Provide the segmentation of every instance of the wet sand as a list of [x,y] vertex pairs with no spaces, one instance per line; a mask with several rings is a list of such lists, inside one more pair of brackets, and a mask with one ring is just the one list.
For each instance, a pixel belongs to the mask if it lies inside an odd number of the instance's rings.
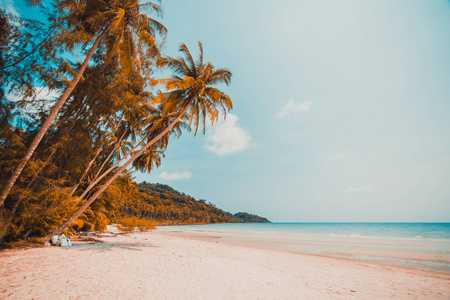
[[446,273],[450,274],[450,248],[448,243],[427,241],[417,241],[406,239],[402,240],[396,239],[378,239],[358,237],[339,236],[283,236],[240,233],[242,232],[218,231],[203,230],[201,225],[192,230],[192,226],[168,226],[159,228],[159,231],[171,236],[198,240],[213,241],[234,245],[245,246],[255,248],[303,254],[309,254],[348,259],[364,262],[372,262],[389,265]]

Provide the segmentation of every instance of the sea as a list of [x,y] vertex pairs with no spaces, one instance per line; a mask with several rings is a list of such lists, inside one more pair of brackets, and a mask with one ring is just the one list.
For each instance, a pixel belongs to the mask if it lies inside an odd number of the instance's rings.
[[173,233],[180,232],[207,237],[225,243],[243,246],[295,253],[326,256],[367,262],[371,262],[438,272],[450,273],[450,223],[240,223],[234,224],[218,224],[169,226],[164,230],[169,230]]

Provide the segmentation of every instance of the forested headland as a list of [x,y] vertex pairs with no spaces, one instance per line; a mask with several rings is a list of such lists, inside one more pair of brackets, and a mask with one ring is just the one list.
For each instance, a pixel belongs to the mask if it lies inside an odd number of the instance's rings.
[[[197,49],[190,49],[182,43],[179,48],[180,55],[176,57],[165,55],[163,45],[168,32],[163,23],[163,9],[160,3],[142,2],[135,0],[33,0],[28,2],[36,12],[37,20],[23,19],[0,10],[0,243],[35,237],[44,240],[53,235],[69,231],[99,229],[120,218],[137,218],[160,221],[166,223],[193,223],[226,222],[248,219],[248,215],[231,216],[218,209],[189,197],[176,196],[165,199],[167,194],[177,194],[163,186],[136,185],[130,176],[133,171],[150,172],[159,166],[170,141],[190,131],[195,135],[205,131],[206,123],[213,124],[221,114],[225,115],[233,106],[232,100],[222,89],[230,84],[232,75],[229,69],[215,66],[204,57],[203,46],[199,41]],[[166,78],[159,78],[154,74],[168,74]],[[167,72],[154,72],[163,69]]]
[[203,199],[196,200],[195,198],[180,192],[167,185],[161,184],[153,184],[144,182],[134,186],[127,199],[115,198],[114,207],[111,211],[113,216],[118,220],[121,218],[132,218],[134,217],[139,219],[154,220],[159,224],[199,224],[222,223],[269,223],[267,219],[249,213],[241,212],[233,214],[218,208],[213,204]]

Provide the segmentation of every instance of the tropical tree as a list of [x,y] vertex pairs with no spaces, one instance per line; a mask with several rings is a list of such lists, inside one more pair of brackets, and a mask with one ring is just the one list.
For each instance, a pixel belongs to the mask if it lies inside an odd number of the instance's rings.
[[152,148],[149,148],[143,153],[138,157],[136,159],[133,163],[133,167],[137,170],[150,173],[151,170],[160,166],[161,164],[161,156],[164,156],[163,155],[162,151],[156,149],[156,148],[150,147]]
[[182,44],[179,49],[185,56],[176,58],[168,57],[159,58],[157,62],[159,66],[171,69],[174,74],[171,79],[156,80],[154,84],[164,84],[167,91],[159,100],[165,102],[161,104],[173,108],[173,112],[177,112],[176,118],[163,130],[158,134],[150,139],[137,151],[133,155],[128,161],[118,168],[115,174],[108,179],[94,194],[88,198],[75,213],[60,226],[53,231],[53,234],[58,235],[66,228],[109,187],[114,180],[122,174],[127,168],[131,164],[146,151],[156,143],[171,132],[176,125],[186,117],[189,119],[189,125],[194,126],[196,135],[200,123],[205,128],[207,117],[212,124],[218,119],[219,113],[219,108],[225,114],[233,105],[232,100],[225,94],[213,86],[222,83],[229,84],[231,79],[231,73],[228,69],[222,68],[216,68],[209,62],[203,63],[203,47],[199,41],[200,52],[197,61],[194,60],[186,45]]
[[[119,165],[127,156],[138,148],[140,144],[132,146],[136,141],[150,125],[159,115],[158,109],[152,106],[153,100],[153,95],[144,90],[147,81],[141,76],[130,76],[126,80],[122,79],[115,83],[105,89],[100,89],[98,93],[102,94],[98,98],[102,98],[106,91],[109,91],[108,96],[113,99],[100,100],[100,102],[105,102],[107,105],[94,105],[94,111],[99,107],[106,106],[106,111],[102,112],[105,117],[119,115],[119,121],[116,121],[117,125],[107,136],[99,138],[101,145],[88,165],[78,183],[72,190],[71,194],[72,196],[85,175],[90,169],[95,172],[89,178],[90,182],[79,197],[81,201],[90,192],[92,188]],[[88,92],[85,97],[89,98],[97,92],[90,93]],[[96,165],[94,163],[98,156],[99,161]],[[148,136],[154,131],[149,131]],[[136,70],[132,73],[139,73]]]
[[138,0],[84,0],[80,1],[72,0],[64,0],[57,3],[61,16],[59,22],[65,25],[65,31],[57,37],[66,45],[68,50],[72,50],[76,44],[91,45],[85,59],[59,99],[55,104],[33,140],[30,144],[20,162],[3,188],[0,198],[0,207],[2,207],[11,189],[57,115],[82,77],[91,59],[102,40],[106,38],[105,47],[107,55],[106,64],[116,58],[126,73],[141,66],[141,58],[144,54],[150,58],[158,57],[159,53],[156,38],[157,32],[165,37],[166,29],[162,24],[147,16],[142,10],[150,10],[158,15],[162,13],[161,7],[153,3],[139,4]]

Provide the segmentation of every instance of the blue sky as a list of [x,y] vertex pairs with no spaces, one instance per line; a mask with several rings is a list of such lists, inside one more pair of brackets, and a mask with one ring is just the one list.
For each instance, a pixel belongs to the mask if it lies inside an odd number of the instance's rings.
[[[162,1],[165,14],[162,22],[169,30],[165,50],[168,55],[178,55],[177,48],[182,41],[196,54],[198,40],[203,43],[205,58],[218,67],[229,67],[233,73],[232,84],[222,89],[233,99],[235,107],[225,122],[220,122],[207,130],[207,135],[186,133],[178,140],[172,140],[161,167],[150,174],[135,173],[136,180],[165,183],[198,199],[203,198],[230,212],[246,211],[267,217],[273,221],[450,221],[450,33],[450,1],[265,1],[227,1],[191,0],[187,1]],[[9,2],[2,0],[5,7]]]

